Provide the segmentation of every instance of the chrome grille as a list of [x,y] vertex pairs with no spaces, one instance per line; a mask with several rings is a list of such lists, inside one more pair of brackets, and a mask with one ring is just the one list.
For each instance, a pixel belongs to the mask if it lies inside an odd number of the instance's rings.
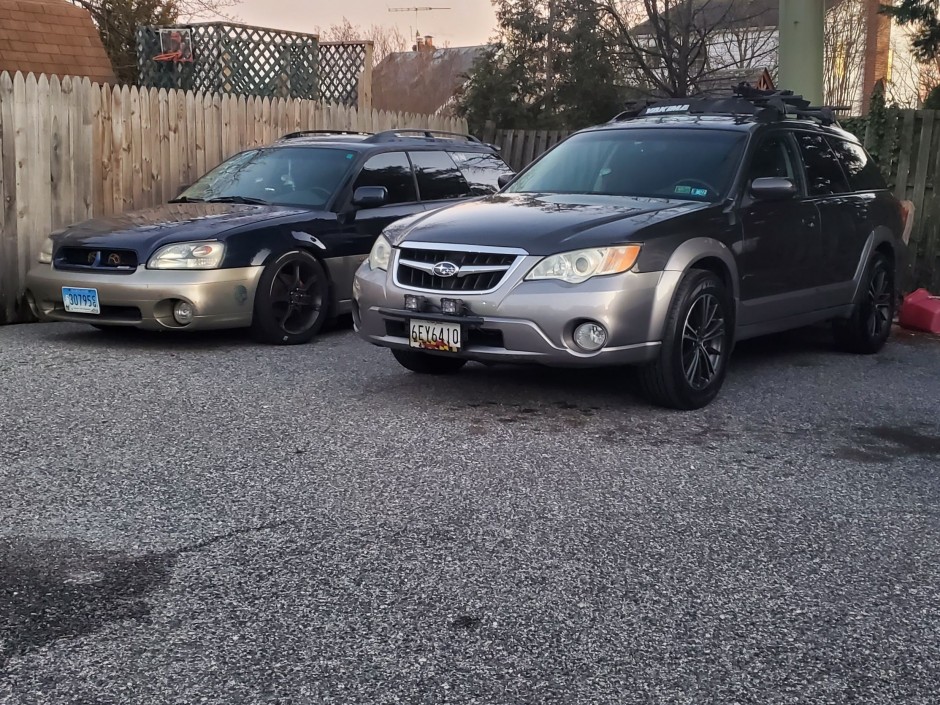
[[[486,291],[497,287],[516,261],[517,255],[500,252],[489,252],[482,249],[478,251],[454,251],[442,249],[430,249],[402,247],[399,252],[396,275],[398,284],[406,287],[439,291]],[[435,273],[435,266],[441,263],[450,263],[456,267],[456,273],[451,276],[441,276]]]

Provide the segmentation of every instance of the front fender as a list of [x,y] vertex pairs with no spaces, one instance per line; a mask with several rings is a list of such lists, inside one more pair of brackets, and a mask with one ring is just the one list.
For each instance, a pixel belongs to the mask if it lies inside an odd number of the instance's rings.
[[665,331],[666,319],[675,296],[675,292],[686,273],[698,263],[708,259],[717,260],[724,266],[729,279],[732,298],[736,309],[739,298],[740,279],[736,261],[731,249],[719,240],[707,237],[698,237],[686,241],[679,245],[668,259],[657,287],[652,315],[650,321],[649,341],[662,341]]

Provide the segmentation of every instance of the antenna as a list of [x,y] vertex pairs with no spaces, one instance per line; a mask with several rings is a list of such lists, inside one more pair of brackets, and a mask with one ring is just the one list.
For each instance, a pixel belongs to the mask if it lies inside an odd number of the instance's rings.
[[442,10],[448,10],[452,8],[448,7],[436,7],[425,6],[421,7],[402,7],[388,8],[389,12],[415,12],[415,30],[416,36],[420,36],[420,32],[418,29],[418,12],[424,12]]

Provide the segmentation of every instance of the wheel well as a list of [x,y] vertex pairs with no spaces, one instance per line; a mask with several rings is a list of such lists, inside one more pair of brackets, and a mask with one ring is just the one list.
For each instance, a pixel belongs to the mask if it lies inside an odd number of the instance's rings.
[[895,259],[895,255],[894,250],[890,243],[886,242],[882,242],[876,247],[875,251],[884,255],[893,263]]
[[730,272],[722,260],[716,257],[706,257],[696,261],[691,265],[691,269],[705,270],[713,273],[721,279],[726,289],[733,298],[734,294],[734,288]]

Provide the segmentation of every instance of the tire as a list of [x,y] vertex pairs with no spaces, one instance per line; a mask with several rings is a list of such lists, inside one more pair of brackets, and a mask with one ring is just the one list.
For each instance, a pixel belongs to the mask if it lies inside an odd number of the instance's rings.
[[392,349],[392,353],[397,361],[404,367],[412,372],[420,374],[441,375],[453,374],[459,371],[466,363],[465,359],[405,350]]
[[282,255],[266,266],[260,278],[255,297],[251,330],[253,337],[260,342],[268,344],[290,345],[307,343],[317,335],[328,317],[330,286],[325,269],[316,257],[304,251],[292,251]]
[[837,348],[843,351],[858,354],[874,354],[881,350],[890,335],[897,299],[896,284],[894,268],[890,259],[882,253],[876,251],[869,261],[862,287],[850,318],[846,320],[838,320],[833,323],[833,331]]
[[654,404],[673,409],[690,410],[704,407],[717,396],[725,377],[733,343],[733,309],[730,297],[721,279],[710,271],[692,270],[682,280],[677,288],[667,316],[661,350],[657,360],[639,369],[638,380],[641,393]]

